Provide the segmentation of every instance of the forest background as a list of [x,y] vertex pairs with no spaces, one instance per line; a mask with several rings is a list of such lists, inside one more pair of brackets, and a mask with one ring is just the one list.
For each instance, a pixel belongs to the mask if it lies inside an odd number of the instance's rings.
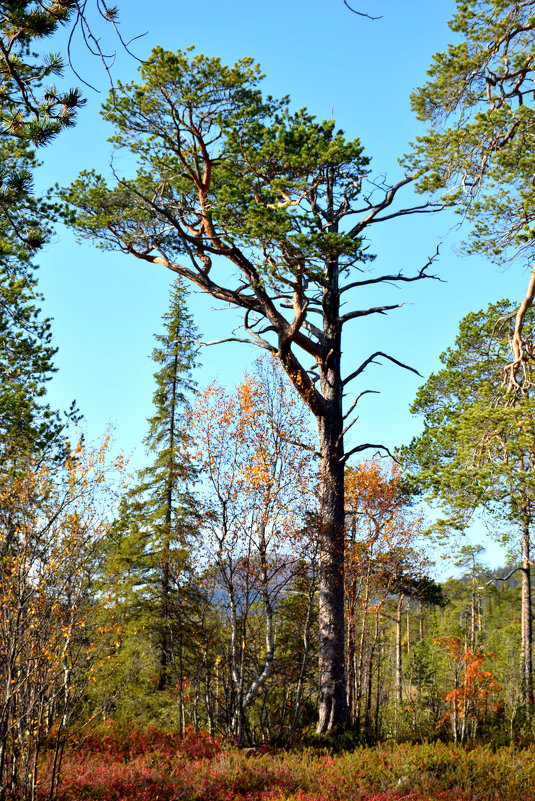
[[[319,0],[255,6],[236,0],[230,10],[211,0],[203,8],[201,24],[197,10],[187,4],[171,7],[162,1],[148,20],[143,4],[133,1],[121,13],[121,32],[125,39],[148,32],[130,48],[141,59],[157,44],[171,50],[195,45],[196,51],[231,63],[248,54],[258,61],[265,75],[265,91],[279,97],[289,93],[293,110],[305,106],[320,119],[333,118],[349,137],[359,136],[374,173],[394,183],[403,173],[398,161],[424,127],[411,112],[409,94],[423,82],[432,54],[443,49],[453,37],[446,24],[456,6],[452,1],[426,5],[414,0],[404,3],[376,0],[364,11],[381,19],[372,20],[352,14],[342,3],[329,5]],[[76,397],[90,439],[95,439],[111,422],[117,447],[131,457],[133,468],[144,465],[142,442],[151,411],[153,366],[150,359],[154,336],[167,305],[171,273],[118,255],[98,251],[89,243],[75,242],[73,233],[60,226],[55,241],[40,253],[40,286],[45,298],[44,313],[54,319],[53,342],[59,349],[55,362],[59,370],[48,390],[51,405],[63,409]],[[424,378],[437,368],[439,354],[454,341],[461,317],[503,297],[522,298],[528,273],[522,262],[499,268],[482,258],[459,253],[468,229],[459,228],[460,217],[447,211],[437,215],[406,217],[368,231],[377,272],[417,271],[443,242],[432,271],[444,282],[428,281],[361,294],[363,304],[406,303],[384,317],[372,316],[354,321],[345,339],[344,362],[348,370],[375,350],[382,350],[417,369]],[[78,45],[73,52],[73,64],[83,79],[95,85],[103,94],[84,89],[87,105],[79,111],[79,123],[47,147],[43,166],[36,176],[36,191],[43,191],[56,181],[65,186],[88,166],[109,173],[111,130],[97,112],[108,89],[106,76],[97,60]],[[381,392],[363,399],[359,409],[359,422],[348,435],[350,443],[378,442],[392,450],[409,441],[422,425],[408,410],[422,378],[388,364],[368,368],[364,387]],[[197,380],[204,385],[215,379],[226,387],[237,383],[259,353],[248,345],[224,344],[203,349]],[[203,341],[221,338],[240,322],[239,315],[197,292],[189,302]],[[102,41],[116,56],[112,71],[114,79],[131,80],[138,65],[109,35]],[[479,526],[474,537],[486,540],[492,564],[503,563],[504,554]],[[405,188],[400,205],[410,205],[414,197],[410,188]],[[66,30],[57,39],[57,49],[65,47]],[[124,154],[117,165],[126,172]]]
[[[126,469],[122,454],[110,462],[107,437],[100,449],[80,442],[57,452],[65,471],[55,472],[59,461],[32,460],[20,473],[15,439],[4,466],[11,485],[3,500],[5,539],[2,559],[4,688],[0,710],[0,797],[69,794],[68,785],[58,783],[63,755],[73,783],[76,750],[63,750],[68,739],[91,753],[119,756],[187,754],[215,758],[222,754],[218,736],[243,744],[312,742],[317,692],[315,667],[323,643],[316,640],[314,507],[306,457],[294,451],[293,433],[281,435],[282,427],[302,426],[302,411],[295,411],[276,374],[264,363],[258,378],[242,378],[255,353],[235,345],[203,350],[203,367],[190,376],[191,360],[183,369],[181,392],[195,379],[202,387],[192,419],[180,397],[181,424],[197,436],[197,463],[217,491],[201,513],[191,492],[195,470],[187,462],[177,468],[185,488],[168,485],[169,500],[176,491],[177,537],[170,539],[170,523],[150,495],[175,457],[160,447],[171,407],[162,405],[164,372],[160,372],[148,440],[155,469],[138,473],[141,486],[125,500],[111,529],[106,522],[113,504],[104,495],[132,482],[124,473],[146,464],[141,447],[155,384],[145,346],[160,331],[156,363],[166,362],[176,344],[175,323],[191,353],[191,326],[179,286],[162,330],[161,318],[169,304],[169,276],[73,241],[59,225],[54,239],[39,256],[46,313],[54,316],[59,371],[47,396],[53,407],[65,408],[76,393],[89,443],[98,439],[111,417],[117,450],[137,450]],[[354,521],[346,532],[347,686],[351,731],[334,745],[369,743],[387,738],[524,743],[532,740],[531,606],[515,579],[493,589],[478,546],[454,554],[465,576],[440,588],[430,579],[429,548],[415,537],[423,526],[418,511],[412,513],[398,469],[375,459],[347,472],[347,498]],[[282,9],[275,25],[240,6],[235,40],[202,39],[209,22],[222,31],[224,22],[206,9],[196,50],[233,62],[244,39],[255,46],[246,24],[262,31],[267,87],[275,96],[291,90],[295,110],[305,102],[312,113],[333,117],[368,148],[375,172],[394,182],[402,172],[396,161],[416,132],[401,82],[422,83],[414,56],[423,37],[440,26],[435,13],[409,29],[400,48],[401,21],[389,8],[375,21],[343,4],[344,36],[334,35],[336,17],[311,4],[306,15]],[[432,262],[443,281],[423,281],[409,294],[393,286],[376,298],[372,287],[364,292],[365,304],[402,304],[385,319],[356,321],[343,355],[347,373],[376,349],[409,364],[425,376],[437,366],[437,354],[453,340],[459,318],[505,294],[517,302],[527,279],[521,263],[503,274],[483,261],[458,257],[461,231],[454,216],[445,214],[396,219],[384,234],[369,238],[381,273],[416,272],[428,263],[440,241],[441,257]],[[418,429],[398,412],[414,395],[419,379],[388,363],[370,370],[359,390],[382,391],[366,398],[348,445],[374,441],[394,450]],[[37,196],[55,179],[65,186],[85,166],[106,171],[107,152],[94,145],[109,133],[95,115],[95,97],[86,86],[90,99],[73,132],[66,131],[46,151],[37,179]],[[190,306],[203,340],[223,337],[239,320],[195,295]],[[156,43],[172,48],[186,45],[152,33],[117,50],[116,64],[107,59],[114,80],[133,73],[130,49]],[[79,80],[105,85],[106,70],[82,48],[69,48]],[[275,507],[265,463],[271,444],[285,453],[280,474],[282,507]],[[355,46],[347,19],[360,30],[386,24],[380,48],[372,36],[362,37],[369,49]],[[251,528],[245,541],[223,523],[230,507],[240,521],[240,502]],[[511,520],[529,519],[529,493],[521,486],[519,499],[509,494]],[[102,722],[100,731],[79,740],[76,726]],[[386,72],[374,67],[378,50],[392,53]],[[318,40],[334,54],[327,68],[317,60],[319,48]],[[202,389],[213,377],[235,394],[225,398],[222,388]],[[119,729],[132,723],[158,725],[160,730]],[[120,156],[113,166],[129,171],[129,156]],[[353,69],[360,76],[349,91],[345,82]],[[180,14],[181,30],[198,22]],[[280,71],[285,32],[289,56]],[[268,76],[275,43],[280,58]],[[108,483],[107,470],[117,471],[116,483]],[[516,475],[504,471],[505,488]],[[295,85],[280,87],[295,72]],[[407,194],[403,206],[420,202]],[[393,155],[400,130],[403,143]],[[231,484],[237,494],[223,497]]]

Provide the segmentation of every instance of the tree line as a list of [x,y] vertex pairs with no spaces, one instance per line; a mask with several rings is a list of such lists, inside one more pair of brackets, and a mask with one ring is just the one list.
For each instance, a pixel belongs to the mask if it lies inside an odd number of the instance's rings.
[[[375,224],[457,205],[473,223],[469,248],[500,260],[517,252],[530,258],[532,239],[531,90],[533,36],[532,3],[473,0],[459,4],[451,26],[459,41],[434,59],[429,82],[413,95],[414,109],[432,128],[417,141],[395,184],[374,176],[360,142],[288,101],[262,95],[260,67],[246,57],[231,67],[191,51],[153,50],[133,83],[116,82],[103,111],[114,126],[113,147],[134,156],[136,174],[106,179],[90,168],[46,204],[30,192],[36,152],[74,122],[81,92],[46,88],[46,79],[63,71],[61,58],[32,56],[32,44],[67,23],[89,31],[86,2],[33,3],[16,0],[0,10],[2,127],[0,321],[2,389],[0,405],[2,552],[2,705],[0,709],[0,781],[2,798],[15,787],[35,798],[43,742],[56,738],[48,794],[54,798],[64,742],[72,728],[101,715],[198,729],[252,743],[269,740],[289,745],[316,729],[318,735],[352,730],[357,738],[421,736],[433,729],[462,742],[508,719],[510,737],[529,737],[533,696],[530,527],[533,464],[531,397],[533,279],[520,306],[505,300],[462,321],[456,347],[443,356],[444,367],[421,388],[413,409],[425,416],[425,432],[390,461],[348,462],[368,450],[389,454],[380,442],[343,446],[356,417],[364,371],[378,360],[415,371],[400,355],[372,348],[351,368],[343,362],[343,331],[358,318],[390,312],[402,304],[363,304],[359,290],[430,279],[434,256],[410,274],[375,272],[366,239]],[[41,319],[34,262],[50,233],[49,220],[61,216],[87,241],[169,269],[178,277],[154,358],[159,368],[147,441],[151,461],[125,493],[123,463],[71,434],[80,415],[74,406],[62,414],[46,405],[46,385],[54,373],[49,321]],[[422,521],[415,503],[424,493],[447,513],[434,527],[452,537],[481,511],[520,548],[520,598],[477,565],[477,548],[463,552],[470,565],[469,579],[440,588],[422,551]],[[196,329],[186,307],[187,283],[244,311],[242,332],[220,338],[254,343],[268,355],[232,394],[215,385],[195,391]],[[506,655],[497,647],[505,609],[522,623]],[[116,25],[118,11],[96,3],[104,25]],[[421,201],[401,200],[410,183],[426,195]]]

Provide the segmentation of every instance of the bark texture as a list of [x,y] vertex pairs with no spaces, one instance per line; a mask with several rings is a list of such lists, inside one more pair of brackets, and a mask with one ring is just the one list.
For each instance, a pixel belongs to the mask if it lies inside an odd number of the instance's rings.
[[318,733],[330,732],[347,724],[348,714],[345,687],[344,608],[344,469],[343,454],[336,445],[341,433],[341,413],[332,419],[320,420],[318,425],[320,440],[321,466],[320,503],[319,594],[319,618],[320,622],[319,639],[319,673],[320,683]]
[[522,583],[521,587],[522,599],[522,638],[521,642],[522,698],[524,705],[529,708],[533,703],[532,646],[533,641],[532,632],[532,613],[530,555],[530,539],[529,524],[527,520],[523,522],[522,539]]

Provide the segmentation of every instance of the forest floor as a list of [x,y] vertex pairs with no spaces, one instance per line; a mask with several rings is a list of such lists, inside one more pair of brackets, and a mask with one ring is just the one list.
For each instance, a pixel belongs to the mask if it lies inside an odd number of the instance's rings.
[[503,748],[495,751],[484,746],[469,750],[441,743],[414,745],[389,743],[337,754],[330,754],[311,749],[288,752],[245,750],[223,747],[201,735],[191,735],[184,742],[151,730],[122,739],[111,735],[92,736],[77,747],[65,752],[58,800],[64,801],[198,801],[535,801],[535,747],[521,749]]

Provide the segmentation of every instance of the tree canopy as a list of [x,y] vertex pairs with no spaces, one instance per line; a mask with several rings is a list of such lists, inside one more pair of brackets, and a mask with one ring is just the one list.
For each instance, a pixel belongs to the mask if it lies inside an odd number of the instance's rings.
[[421,190],[447,190],[450,202],[458,204],[472,223],[469,250],[486,254],[494,261],[502,261],[518,254],[526,260],[532,270],[525,298],[518,310],[513,336],[513,352],[509,372],[509,388],[517,390],[516,375],[522,362],[533,357],[529,344],[522,339],[522,326],[525,313],[535,296],[534,243],[535,200],[533,176],[534,151],[532,137],[535,109],[532,86],[535,73],[535,3],[531,0],[459,0],[450,27],[458,40],[445,52],[436,54],[428,72],[430,79],[412,95],[413,106],[420,119],[430,123],[429,132],[417,139],[408,162],[425,173],[418,184]]

